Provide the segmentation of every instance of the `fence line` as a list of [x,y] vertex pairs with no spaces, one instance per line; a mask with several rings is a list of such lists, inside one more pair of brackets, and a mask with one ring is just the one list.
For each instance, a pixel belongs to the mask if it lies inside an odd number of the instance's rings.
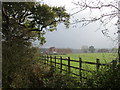
[[[82,58],[79,58],[79,60],[71,60],[71,58],[69,57],[65,58],[64,59],[61,55],[60,58],[56,57],[57,56],[51,57],[53,56],[48,56],[42,55],[44,56],[40,56],[40,59],[42,63],[52,66],[56,68],[60,69],[60,73],[62,73],[62,71],[68,72],[69,75],[70,73],[76,76],[79,76],[81,81],[83,77],[85,79],[87,78],[82,76],[82,71],[93,72],[95,72],[95,71],[86,70],[82,68],[82,65],[83,63],[88,64],[96,65],[96,71],[97,73],[99,70],[100,66],[103,66],[111,64],[111,62],[107,64],[104,64],[100,63],[100,59],[96,59],[96,62],[94,62],[82,61]],[[79,63],[79,67],[71,66],[71,62],[78,62]],[[78,74],[71,72],[71,68],[73,68],[79,70],[79,74]],[[113,70],[114,68],[117,63],[116,59],[115,61],[114,59],[112,62],[112,66]],[[63,66],[67,66],[68,67],[67,70],[63,69]],[[63,61],[67,61],[67,64],[64,64]],[[59,67],[57,67],[57,64],[61,66]],[[59,60],[60,60],[60,62],[56,61]],[[50,65],[49,63],[50,61]]]

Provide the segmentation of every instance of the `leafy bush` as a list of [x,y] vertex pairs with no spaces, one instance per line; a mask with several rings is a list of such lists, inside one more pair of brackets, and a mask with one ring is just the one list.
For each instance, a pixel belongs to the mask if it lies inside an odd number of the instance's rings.
[[[79,85],[76,79],[71,76],[72,75],[66,74],[62,74],[56,71],[54,73],[54,70],[55,68],[48,66],[40,64],[38,65],[37,66],[35,70],[37,71],[35,71],[33,70],[35,76],[33,77],[37,77],[38,80],[41,80],[42,83],[41,86],[40,85],[36,87],[36,86],[33,87],[35,88],[42,88],[40,87],[44,88],[75,88],[79,86]],[[31,85],[35,85],[36,84],[34,83]],[[39,83],[41,82],[36,82]]]
[[54,73],[53,77],[48,78],[44,78],[45,86],[45,87],[50,88],[75,88],[79,86],[78,82],[76,82],[78,81],[73,78],[71,77],[73,76],[67,75],[63,75],[59,73],[55,74]]
[[81,87],[84,88],[120,88],[120,64],[118,65],[114,68],[114,69],[110,67],[112,66],[108,66],[101,69],[98,73],[94,73],[92,77],[87,79],[84,83],[81,84]]
[[29,44],[29,42],[25,44],[24,43],[23,41],[17,40],[18,41],[4,42],[3,43],[2,50],[3,48],[2,57],[2,62],[3,60],[2,67],[3,67],[2,70],[2,87],[5,88],[25,88],[29,86],[29,82],[30,82],[28,78],[28,76],[31,71],[31,65],[32,60],[34,60],[37,54],[36,51],[38,49],[34,48],[27,47],[24,45]]

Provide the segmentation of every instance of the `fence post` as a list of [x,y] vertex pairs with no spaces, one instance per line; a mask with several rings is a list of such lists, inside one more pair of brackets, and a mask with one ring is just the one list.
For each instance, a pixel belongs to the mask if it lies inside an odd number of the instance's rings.
[[82,71],[81,73],[82,69],[81,71],[82,67],[82,60],[83,59],[79,58],[79,68],[81,69],[79,69],[80,81],[82,81]]
[[56,67],[56,56],[54,57],[55,61],[55,69]]
[[41,62],[41,56],[42,58],[41,54],[39,58],[40,64]]
[[46,54],[44,57],[44,64],[46,64]]
[[47,66],[48,64],[49,57],[47,55]]
[[43,54],[43,65],[45,60],[45,58],[44,60],[45,56]]
[[113,72],[116,66],[117,62],[118,61],[114,60],[112,62],[112,68]]
[[60,73],[62,73],[62,55],[60,58]]
[[70,57],[68,57],[68,72],[70,75]]
[[97,73],[99,70],[100,64],[100,60],[98,59],[96,59],[96,67]]
[[47,54],[46,56],[46,65],[47,63]]
[[50,56],[50,64],[52,67],[52,56]]
[[41,61],[43,64],[43,58],[44,58],[42,54],[42,58]]
[[45,62],[45,56],[43,56],[43,65]]

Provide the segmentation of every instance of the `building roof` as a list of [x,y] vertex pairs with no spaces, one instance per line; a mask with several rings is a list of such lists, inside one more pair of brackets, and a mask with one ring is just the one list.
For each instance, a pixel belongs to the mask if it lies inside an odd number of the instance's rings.
[[65,54],[72,53],[72,50],[68,48],[59,48],[51,47],[47,50],[49,54],[50,53],[53,53],[54,52],[62,54]]

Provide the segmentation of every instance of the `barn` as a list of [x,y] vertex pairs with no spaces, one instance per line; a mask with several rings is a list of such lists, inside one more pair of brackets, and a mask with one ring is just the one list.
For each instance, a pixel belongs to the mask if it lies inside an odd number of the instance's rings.
[[48,54],[68,54],[72,53],[72,50],[68,48],[59,48],[51,47],[45,52]]

